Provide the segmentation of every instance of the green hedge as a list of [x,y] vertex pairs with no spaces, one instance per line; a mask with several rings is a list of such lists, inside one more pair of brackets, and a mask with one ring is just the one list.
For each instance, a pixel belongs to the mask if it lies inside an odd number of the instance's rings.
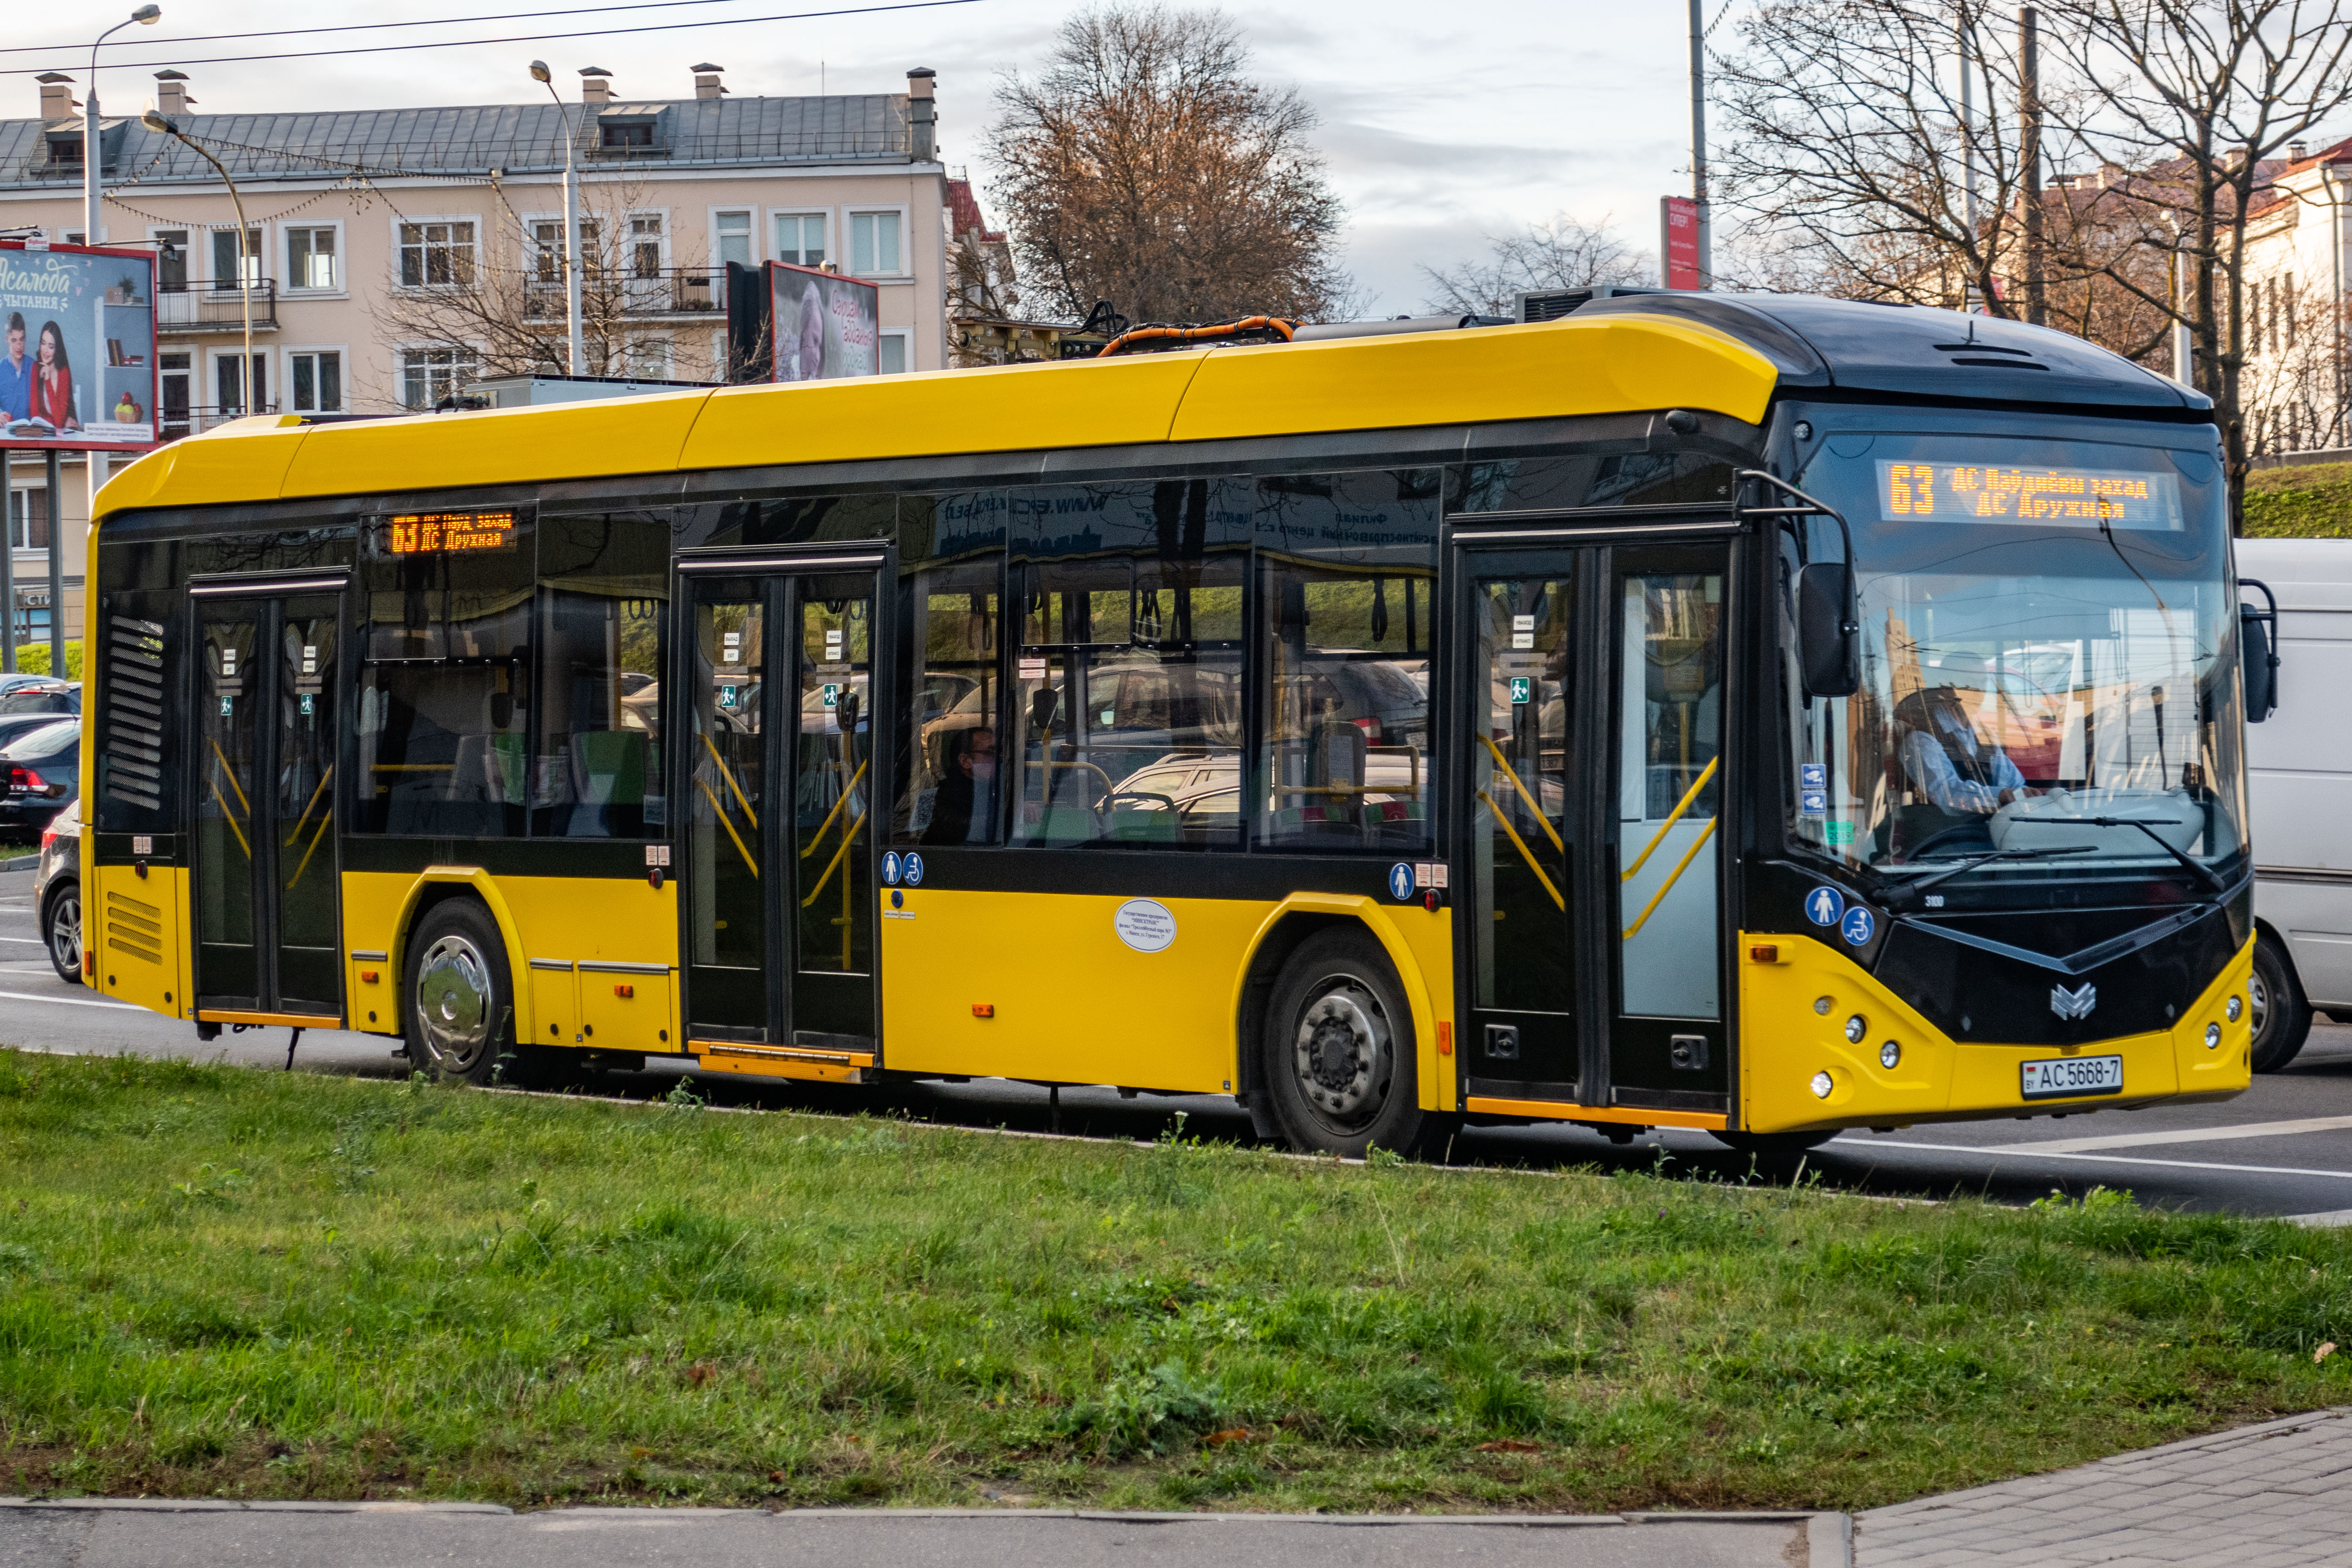
[[2352,463],[2258,468],[2248,475],[2244,501],[2246,535],[2252,537],[2352,537]]
[[[16,650],[16,668],[19,672],[47,674],[51,672],[49,643],[45,639],[37,642],[19,645]],[[77,680],[82,678],[82,642],[79,639],[70,639],[66,644],[67,679]]]

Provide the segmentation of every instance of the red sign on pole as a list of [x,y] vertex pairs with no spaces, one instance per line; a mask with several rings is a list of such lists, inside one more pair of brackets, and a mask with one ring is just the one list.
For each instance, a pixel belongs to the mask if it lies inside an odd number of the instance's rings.
[[1664,286],[1669,289],[1700,290],[1706,288],[1698,260],[1698,215],[1696,200],[1689,197],[1667,196],[1661,198],[1662,253],[1664,259]]

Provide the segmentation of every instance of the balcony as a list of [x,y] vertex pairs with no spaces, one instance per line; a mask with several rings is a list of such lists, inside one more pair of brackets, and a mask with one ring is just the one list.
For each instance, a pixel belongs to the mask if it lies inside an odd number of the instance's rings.
[[[240,331],[244,326],[246,289],[232,280],[203,282],[159,282],[156,287],[156,324],[159,333],[210,333]],[[278,325],[276,314],[277,292],[275,280],[262,279],[250,285],[252,324],[255,331],[275,331]]]
[[[724,268],[654,268],[618,276],[591,273],[583,278],[583,312],[591,321],[615,317],[721,316],[726,309]],[[567,314],[566,289],[560,269],[547,267],[532,277],[525,288],[524,311],[530,319],[562,321]]]

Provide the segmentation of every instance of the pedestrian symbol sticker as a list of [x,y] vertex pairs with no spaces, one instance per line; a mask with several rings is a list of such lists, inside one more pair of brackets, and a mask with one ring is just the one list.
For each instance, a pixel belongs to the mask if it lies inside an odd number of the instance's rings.
[[1531,700],[1532,679],[1527,677],[1512,677],[1509,681],[1510,700],[1515,705],[1524,705]]
[[824,708],[830,710],[837,707],[841,688],[836,684],[825,684],[822,689],[822,703]]
[[1858,946],[1865,945],[1871,939],[1874,931],[1874,921],[1868,909],[1855,906],[1845,912],[1842,926],[1842,933],[1849,944]]
[[882,879],[885,885],[895,886],[899,879],[901,863],[898,855],[894,851],[886,853],[879,863]]
[[302,693],[299,699],[299,711],[302,716],[314,716],[314,695],[310,693]]
[[1816,926],[1832,927],[1838,926],[1845,911],[1842,891],[1832,886],[1820,885],[1807,895],[1805,905],[1807,916]]
[[1398,863],[1392,866],[1388,880],[1389,888],[1393,897],[1400,901],[1409,900],[1413,894],[1415,879],[1412,867],[1407,863]]
[[233,697],[228,695],[222,695],[219,700],[220,704],[219,712],[221,717],[231,717],[233,713]]
[[923,858],[919,854],[908,853],[901,863],[900,875],[908,887],[920,886],[924,874]]

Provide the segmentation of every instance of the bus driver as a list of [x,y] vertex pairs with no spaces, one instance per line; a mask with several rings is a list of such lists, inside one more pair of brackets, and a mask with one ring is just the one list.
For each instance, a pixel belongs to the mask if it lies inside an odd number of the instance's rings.
[[1942,683],[1906,696],[1896,707],[1896,726],[1903,735],[1900,754],[1905,772],[1916,792],[1937,806],[1956,814],[1989,816],[2004,805],[2045,793],[2029,786],[2016,764],[1999,745],[1979,739],[1969,712],[1970,702],[1990,689],[1988,660],[1977,653],[1947,653],[1937,670]]

